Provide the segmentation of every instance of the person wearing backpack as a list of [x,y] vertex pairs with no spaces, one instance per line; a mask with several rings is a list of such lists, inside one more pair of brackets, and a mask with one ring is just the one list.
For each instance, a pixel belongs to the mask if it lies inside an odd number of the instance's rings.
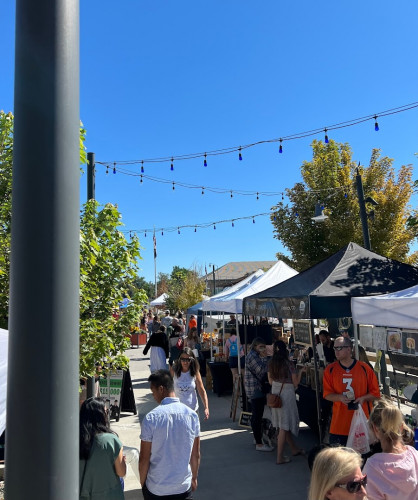
[[[236,329],[231,329],[231,336],[226,340],[225,345],[225,353],[227,358],[229,362],[229,366],[231,371],[234,378],[238,373],[238,338],[236,334]],[[240,354],[240,364],[242,370],[245,366],[245,355],[243,346],[240,344],[239,348]]]

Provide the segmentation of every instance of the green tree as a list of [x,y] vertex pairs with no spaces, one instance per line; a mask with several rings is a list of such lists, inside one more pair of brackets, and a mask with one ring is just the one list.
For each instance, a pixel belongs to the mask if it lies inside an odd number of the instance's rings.
[[[14,118],[11,112],[6,113],[0,109],[0,327],[8,329],[9,289],[10,255],[11,233],[12,188],[13,139],[13,130]],[[86,134],[86,130],[80,121],[80,137],[79,150],[80,164],[85,164],[87,161],[86,149],[84,145]]]
[[172,311],[180,310],[182,311],[202,300],[202,295],[205,288],[205,284],[199,275],[199,272],[195,269],[191,270],[177,266],[174,266],[170,278],[167,292],[169,296],[166,301],[166,307]]
[[[133,286],[137,278],[137,260],[140,256],[138,239],[134,237],[128,242],[118,228],[121,224],[121,215],[113,204],[107,204],[100,211],[97,201],[91,200],[83,206],[80,228],[80,377],[86,377],[95,374],[95,363],[99,362],[104,366],[114,365],[123,368],[128,366],[128,358],[123,354],[129,345],[129,330],[138,320],[141,308],[147,301],[146,293]],[[120,310],[120,315],[115,317],[122,299],[129,299],[129,306]],[[129,296],[128,288],[134,291]]]
[[11,233],[11,206],[12,184],[13,133],[13,115],[0,110],[0,327],[8,329],[9,287],[10,255]]
[[154,283],[149,281],[146,281],[144,277],[137,276],[132,284],[130,285],[129,290],[130,294],[135,292],[135,290],[142,290],[146,295],[149,301],[153,300],[155,297],[155,290]]
[[[290,251],[291,257],[286,259],[281,253],[277,255],[298,270],[303,270],[333,254],[350,241],[363,245],[362,229],[355,180],[357,165],[353,160],[350,146],[330,140],[328,144],[316,140],[312,142],[313,156],[311,161],[305,161],[301,168],[303,182],[298,183],[292,188],[287,190],[288,205],[282,201],[272,208],[271,218],[274,229],[274,235]],[[408,205],[413,191],[412,174],[412,166],[402,166],[396,176],[392,166],[393,160],[387,157],[381,157],[379,149],[373,149],[368,167],[358,166],[363,182],[365,197],[372,197],[378,204],[377,208],[367,204],[368,212],[375,211],[374,218],[369,220],[369,229],[372,248],[375,252],[397,260],[412,263],[417,262],[417,255],[408,256],[411,243],[416,236],[416,232],[407,223],[409,217],[416,217],[417,212]],[[324,207],[325,214],[329,217],[325,222],[319,223],[312,221],[316,202]]]

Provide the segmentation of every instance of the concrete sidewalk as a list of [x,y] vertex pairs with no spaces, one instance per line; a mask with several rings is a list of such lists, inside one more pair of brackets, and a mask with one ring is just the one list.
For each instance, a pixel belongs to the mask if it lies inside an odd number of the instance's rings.
[[[275,451],[268,453],[256,452],[251,431],[240,426],[229,418],[231,396],[218,397],[208,390],[210,417],[208,421],[201,421],[201,462],[198,481],[198,488],[194,494],[195,500],[230,499],[248,500],[256,498],[260,500],[273,499],[282,496],[289,500],[306,500],[310,474],[306,458],[301,456],[294,457],[291,463],[278,466],[275,462]],[[145,414],[156,406],[147,381],[149,374],[149,358],[142,355],[143,347],[129,349],[126,353],[130,359],[130,370],[138,413],[136,416],[123,412],[118,423],[112,421],[111,426],[118,434],[124,445],[139,448],[140,423]],[[125,482],[125,500],[143,499],[139,483],[129,467]],[[297,441],[298,445],[307,450],[318,444],[317,439],[310,429],[302,425]]]

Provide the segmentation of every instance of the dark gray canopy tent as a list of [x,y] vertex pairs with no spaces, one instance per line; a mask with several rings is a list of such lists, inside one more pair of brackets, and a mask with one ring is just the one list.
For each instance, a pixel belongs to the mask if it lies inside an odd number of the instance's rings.
[[[336,318],[351,317],[351,297],[360,297],[393,292],[407,288],[418,284],[418,268],[387,258],[365,249],[355,243],[352,242],[330,257],[297,275],[266,290],[244,298],[242,314],[292,319]],[[321,422],[319,393],[315,390],[318,421],[318,427],[321,428]],[[318,388],[318,367],[316,357],[314,358],[316,385]],[[310,334],[313,338],[313,328]]]
[[243,314],[295,319],[332,318],[351,317],[351,297],[357,297],[374,295],[398,291],[418,284],[418,268],[387,258],[365,249],[355,243],[351,242],[349,244],[330,257],[295,276],[279,284],[244,299],[243,308]]

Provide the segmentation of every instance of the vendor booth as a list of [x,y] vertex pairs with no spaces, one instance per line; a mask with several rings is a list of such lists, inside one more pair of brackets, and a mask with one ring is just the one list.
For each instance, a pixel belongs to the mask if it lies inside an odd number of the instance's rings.
[[[418,281],[418,269],[414,267],[387,258],[365,249],[355,243],[351,242],[335,254],[319,263],[282,283],[243,299],[243,314],[302,320],[333,318],[351,318],[351,298],[393,292],[415,285]],[[322,398],[322,392],[316,356],[314,356],[313,374],[315,379],[312,385],[316,390],[316,403],[319,426],[321,428],[321,409],[324,405]],[[301,408],[309,405],[312,414],[312,398],[301,397],[299,403]],[[309,328],[310,342],[314,346],[313,325]]]
[[150,302],[150,306],[153,307],[163,307],[165,304],[166,299],[168,298],[168,294],[164,293],[152,301]]
[[396,390],[399,404],[399,398],[397,372],[418,376],[418,285],[412,287],[392,293],[370,297],[362,297],[352,298],[351,302],[353,321],[358,325],[371,325],[369,326],[359,326],[362,345],[376,350],[380,348],[387,349],[393,369]]

